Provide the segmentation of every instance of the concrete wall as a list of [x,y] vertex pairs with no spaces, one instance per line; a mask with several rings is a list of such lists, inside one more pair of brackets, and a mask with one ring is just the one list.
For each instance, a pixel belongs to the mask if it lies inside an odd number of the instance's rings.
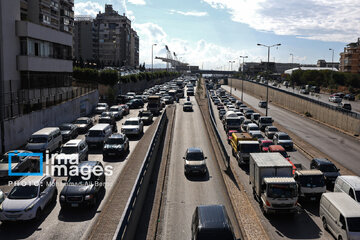
[[[281,106],[303,114],[308,111],[312,116],[315,119],[340,129],[353,134],[360,134],[360,119],[355,118],[349,115],[328,108],[295,96],[279,91],[275,89],[269,88],[269,100]],[[252,82],[244,81],[244,92],[261,99],[266,100],[266,87]],[[241,90],[241,80],[237,79],[232,79],[232,84],[234,88]],[[230,78],[228,83],[231,84]]]
[[90,114],[98,102],[99,94],[97,90],[86,95],[79,97],[67,102],[45,109],[33,112],[29,114],[23,115],[17,118],[4,121],[5,147],[5,151],[12,150],[24,145],[31,134],[42,128],[47,127],[58,126],[66,122],[73,122],[76,118]]

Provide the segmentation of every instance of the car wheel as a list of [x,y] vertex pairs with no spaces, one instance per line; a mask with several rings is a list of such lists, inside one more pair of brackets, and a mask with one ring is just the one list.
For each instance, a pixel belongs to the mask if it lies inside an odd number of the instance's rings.
[[41,208],[38,208],[36,212],[35,220],[38,221],[41,219],[41,215],[42,211],[41,213]]
[[327,222],[324,216],[322,220],[323,224],[323,228],[326,230],[328,230]]
[[342,236],[340,236],[339,235],[338,240],[343,240]]

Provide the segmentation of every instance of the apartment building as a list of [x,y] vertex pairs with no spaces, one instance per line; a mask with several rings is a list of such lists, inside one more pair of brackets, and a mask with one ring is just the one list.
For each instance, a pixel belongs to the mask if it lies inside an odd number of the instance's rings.
[[88,16],[76,16],[74,24],[73,45],[74,43],[73,52],[73,56],[77,59],[81,59],[84,61],[91,61],[94,59],[93,56],[94,49],[93,34],[93,18],[92,18]]
[[352,43],[348,44],[344,49],[344,52],[340,53],[340,70],[341,72],[360,73],[360,38],[358,38],[357,42]]

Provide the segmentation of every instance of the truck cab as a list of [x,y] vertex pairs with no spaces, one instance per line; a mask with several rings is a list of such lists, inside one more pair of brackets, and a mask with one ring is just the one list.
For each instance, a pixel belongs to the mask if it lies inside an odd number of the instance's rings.
[[309,201],[319,201],[321,197],[322,194],[326,192],[326,187],[325,182],[324,175],[320,170],[316,170],[314,169],[312,170],[297,170],[295,173],[294,178],[298,185],[299,195],[299,199]]
[[229,111],[225,114],[224,119],[224,128],[226,131],[233,130],[241,130],[241,126],[243,118],[242,118],[236,114],[236,113],[232,111]]
[[239,165],[248,164],[249,162],[250,153],[259,152],[260,152],[260,148],[258,140],[253,138],[250,134],[246,133],[233,133],[232,136],[230,143],[232,147],[232,152],[233,156],[237,159]]

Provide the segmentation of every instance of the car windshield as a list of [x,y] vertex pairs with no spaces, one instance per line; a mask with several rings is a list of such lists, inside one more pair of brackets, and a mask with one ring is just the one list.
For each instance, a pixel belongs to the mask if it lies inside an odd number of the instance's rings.
[[187,103],[184,103],[184,105],[189,106],[193,105],[189,102],[185,102]]
[[287,135],[280,135],[279,138],[281,140],[290,140],[290,137]]
[[267,131],[272,132],[276,132],[279,130],[275,127],[271,127],[267,129],[269,130]]
[[111,107],[110,109],[111,111],[115,111],[115,112],[119,111],[119,108],[117,107]]
[[323,172],[336,172],[338,171],[335,165],[331,164],[324,164],[320,165],[319,169]]
[[262,123],[272,123],[272,118],[261,118],[260,121]]
[[106,107],[106,104],[99,103],[97,106],[98,107]]
[[347,223],[349,232],[360,232],[360,218],[358,217],[353,217],[351,218],[347,218]]
[[77,124],[87,124],[87,120],[78,120],[74,123]]
[[111,123],[112,122],[110,118],[100,118],[99,121],[99,123]]
[[89,132],[89,137],[102,137],[103,136],[103,132],[99,130],[93,130]]
[[62,125],[59,127],[61,131],[71,130],[71,125]]
[[274,145],[274,143],[272,142],[262,142],[262,146],[264,147],[268,147],[272,145]]
[[234,237],[231,231],[229,230],[222,229],[220,230],[221,229],[214,231],[203,230],[199,231],[197,238],[198,239],[215,240],[220,240],[218,239],[225,240],[233,240],[234,238]]
[[253,136],[251,137],[259,139],[265,138],[261,135],[263,134],[257,133],[256,133],[251,135]]
[[[3,157],[0,162],[3,163],[8,163],[9,157],[9,155],[8,154],[4,154]],[[14,155],[14,156],[11,157],[11,162],[14,163],[18,163],[20,159],[19,156]]]
[[360,191],[355,191],[356,198],[359,203],[360,203]]
[[124,139],[122,138],[109,138],[106,142],[106,144],[114,145],[117,144],[122,144],[124,143]]
[[32,199],[37,197],[38,193],[38,186],[30,185],[24,185],[26,186],[21,185],[19,186],[15,186],[11,191],[8,196],[9,199]]
[[204,160],[204,157],[202,152],[188,152],[186,158],[187,160],[200,161]]
[[259,147],[259,145],[257,144],[241,144],[240,142],[239,146],[240,152],[243,153],[253,153],[260,152]]
[[[94,183],[95,181],[95,176],[91,176],[89,180],[84,180],[82,176],[70,176],[68,179],[67,184],[70,185],[89,185]],[[85,175],[84,178],[86,178]]]
[[151,113],[149,112],[142,112],[141,115],[142,117],[146,117],[151,116]]
[[241,125],[241,123],[240,119],[228,119],[226,120],[228,125]]
[[33,137],[29,139],[29,143],[47,143],[47,137],[43,137],[39,136],[40,137]]
[[321,175],[304,175],[299,177],[300,185],[303,187],[323,187],[325,184],[324,177]]
[[268,188],[267,189],[267,196],[271,198],[292,198],[297,196],[297,188],[296,184],[269,184]]
[[138,121],[134,120],[135,121],[127,121],[123,124],[126,125],[138,125],[139,124]]
[[150,108],[156,107],[159,105],[155,103],[149,103],[148,106]]
[[67,147],[63,147],[60,152],[60,153],[65,154],[73,154],[78,153],[78,147],[74,146],[65,146]]

